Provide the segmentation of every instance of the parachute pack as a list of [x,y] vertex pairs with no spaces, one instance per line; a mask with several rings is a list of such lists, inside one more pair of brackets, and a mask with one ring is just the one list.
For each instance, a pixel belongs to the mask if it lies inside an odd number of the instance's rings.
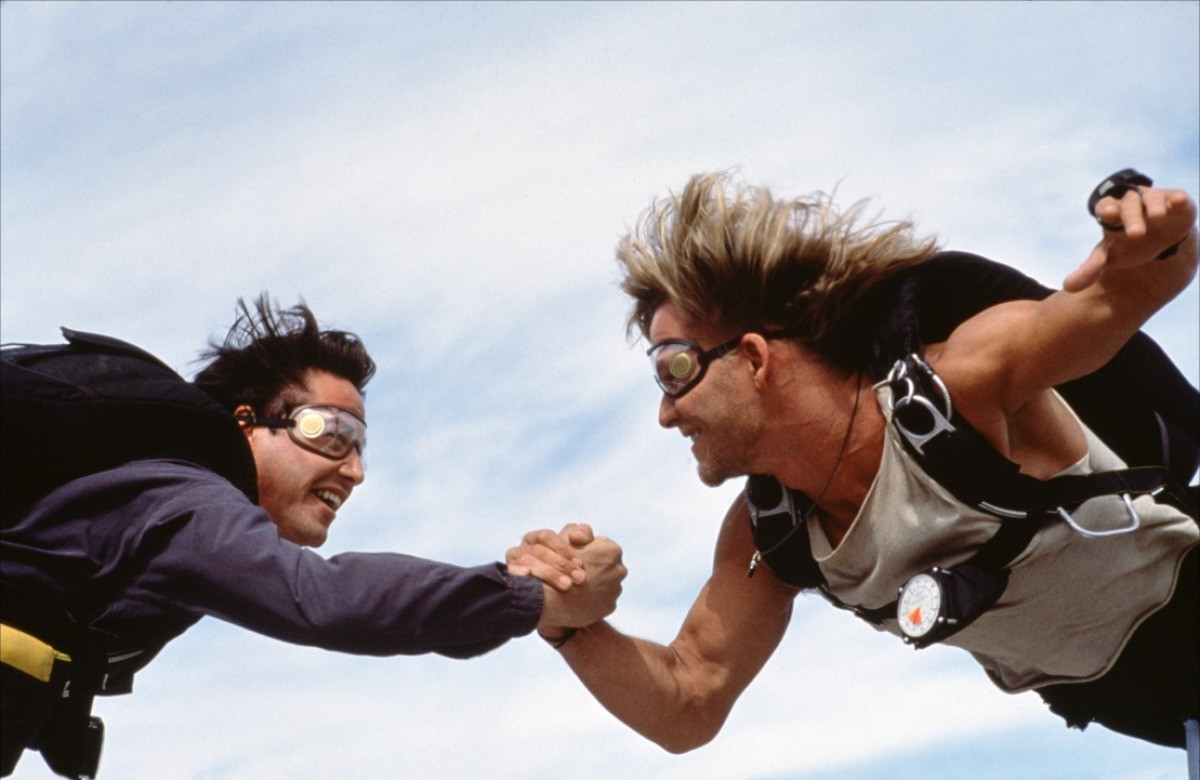
[[161,361],[137,347],[117,339],[62,328],[67,344],[6,346],[0,353],[0,410],[2,418],[3,495],[1,499],[3,527],[10,527],[34,501],[73,479],[139,459],[171,458],[194,462],[224,476],[253,501],[257,500],[256,473],[251,453],[232,414]]
[[[256,471],[250,450],[231,412],[149,353],[121,340],[62,328],[67,344],[6,346],[0,353],[0,424],[2,428],[2,528],[14,528],[40,498],[75,479],[141,459],[168,458],[193,462],[225,477],[253,501],[257,501]],[[32,738],[53,772],[70,777],[95,777],[103,740],[103,722],[90,714],[93,696],[107,689],[114,666],[155,646],[156,631],[168,639],[184,627],[179,620],[167,620],[144,631],[137,639],[119,637],[83,623],[58,603],[41,594],[4,580],[0,616],[7,636],[5,664],[24,670],[19,645],[27,651],[24,661],[63,651],[70,662],[46,668],[67,670],[69,684],[53,676],[32,678],[47,683],[37,695],[55,700]],[[29,638],[19,643],[8,641],[17,635]]]

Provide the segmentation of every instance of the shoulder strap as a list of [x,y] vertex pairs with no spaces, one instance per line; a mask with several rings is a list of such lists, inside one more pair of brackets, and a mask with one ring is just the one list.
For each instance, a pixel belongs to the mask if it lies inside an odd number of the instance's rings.
[[1188,499],[1168,469],[1160,465],[1138,466],[1120,470],[1040,480],[1021,473],[1017,464],[1000,455],[953,407],[950,396],[932,368],[915,354],[898,361],[887,380],[892,394],[892,422],[910,454],[925,471],[962,502],[986,512],[1011,520],[1029,519],[1035,525],[1047,517],[1072,521],[1069,514],[1088,499],[1103,495],[1135,496],[1165,492],[1172,501],[1188,512]]
[[[1170,470],[1178,485],[1188,485],[1200,467],[1200,395],[1153,339],[1140,330],[1100,369],[1056,388],[1085,423],[1130,466],[1164,466]],[[922,345],[944,341],[959,324],[984,309],[1001,302],[1020,299],[1041,300],[1055,292],[1008,266],[963,252],[943,252],[906,272],[898,283],[890,315],[885,321],[875,345],[871,372],[874,379],[882,379],[897,361],[915,353],[921,354]]]
[[824,578],[812,555],[810,542],[805,521],[811,502],[804,494],[787,489],[774,477],[767,475],[752,475],[746,481],[745,498],[750,516],[751,528],[757,552],[749,564],[748,573],[751,577],[759,559],[765,560],[777,578],[791,586],[803,589],[817,587],[824,584]]
[[[1060,505],[1068,514],[1097,489],[1108,494],[1153,492],[1164,485],[1173,503],[1196,518],[1195,488],[1185,488],[1200,464],[1200,396],[1153,340],[1140,331],[1100,370],[1057,388],[1080,417],[1126,462],[1142,468],[1104,477],[1106,485],[1064,477],[1048,490],[1022,478],[1018,467],[995,451],[968,424],[957,425],[958,435],[929,442],[938,478],[959,485],[960,499],[974,506],[1005,495],[994,507],[1003,508],[1017,496],[1017,504],[1038,506],[1039,523],[1047,516],[1058,517]],[[884,379],[900,360],[922,354],[924,344],[944,341],[958,325],[984,309],[1004,301],[1020,299],[1041,300],[1054,292],[1013,268],[965,252],[943,252],[905,272],[894,284],[892,303],[882,318],[868,371],[875,380]],[[795,508],[807,498],[784,487],[767,475],[749,477],[746,490],[757,548],[779,578],[797,587],[816,587],[824,581],[812,557],[807,532],[796,532],[802,513]],[[1005,522],[1007,531],[982,553],[987,561],[1010,560],[1026,545],[1037,525]],[[792,495],[786,507],[777,496]],[[936,398],[937,390],[926,387],[924,393]]]

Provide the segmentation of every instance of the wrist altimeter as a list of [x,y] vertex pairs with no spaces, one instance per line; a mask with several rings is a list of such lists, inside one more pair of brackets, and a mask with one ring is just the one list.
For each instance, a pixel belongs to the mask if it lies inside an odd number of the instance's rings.
[[1006,589],[1009,577],[1008,570],[981,560],[978,554],[974,560],[959,564],[950,569],[935,567],[915,575],[900,588],[896,606],[896,616],[903,640],[919,649],[941,641],[969,626],[995,605]]
[[911,577],[900,589],[897,604],[897,620],[905,642],[919,648],[938,642],[955,632],[958,628],[958,616],[955,612],[950,582],[951,576],[949,571],[936,567]]

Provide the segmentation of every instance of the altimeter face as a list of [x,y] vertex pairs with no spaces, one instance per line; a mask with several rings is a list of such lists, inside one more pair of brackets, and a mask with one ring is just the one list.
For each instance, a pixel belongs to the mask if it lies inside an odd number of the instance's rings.
[[900,594],[897,606],[897,616],[901,631],[906,635],[913,638],[919,638],[924,636],[935,627],[943,608],[942,590],[938,582],[930,574],[922,573],[910,579]]

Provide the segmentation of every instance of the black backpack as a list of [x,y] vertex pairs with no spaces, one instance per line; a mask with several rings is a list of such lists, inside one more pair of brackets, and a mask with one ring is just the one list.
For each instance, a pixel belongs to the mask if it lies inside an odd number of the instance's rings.
[[[18,525],[32,504],[56,488],[78,478],[140,459],[169,458],[195,463],[225,477],[252,501],[257,502],[256,471],[249,447],[232,414],[217,401],[144,350],[113,338],[63,329],[68,344],[6,346],[0,353],[0,427],[2,431],[2,526],[5,530]],[[104,724],[90,714],[94,695],[128,683],[133,667],[121,668],[122,663],[139,664],[197,620],[191,616],[165,618],[139,628],[135,636],[118,636],[80,621],[56,601],[36,591],[4,580],[0,614],[6,622],[71,655],[70,685],[48,710],[30,737],[54,772],[70,777],[95,777],[101,750]]]
[[6,346],[0,353],[0,426],[2,430],[2,526],[11,527],[34,501],[71,480],[138,459],[171,458],[194,462],[223,476],[257,503],[256,471],[250,450],[231,412],[149,353],[117,339],[62,328],[67,344]]
[[[1111,491],[1106,484],[1101,492],[1156,493],[1162,483],[1163,497],[1196,519],[1197,487],[1190,484],[1200,463],[1200,395],[1151,337],[1139,331],[1111,360],[1097,371],[1056,388],[1088,426],[1131,467],[1127,472],[1105,472],[1113,476]],[[878,319],[864,327],[872,357],[870,371],[873,379],[883,379],[898,359],[922,352],[922,345],[944,341],[958,324],[994,304],[1015,299],[1042,299],[1054,292],[1010,267],[963,252],[943,252],[903,273],[880,298]],[[808,496],[785,489],[773,476],[755,475],[747,479],[746,495],[750,505],[757,559],[765,560],[780,579],[798,588],[822,588],[825,580],[812,556],[807,533],[795,527],[812,503]],[[963,448],[931,453],[919,460],[929,474],[966,503],[976,505],[981,494],[989,491],[1022,504],[1027,496],[1007,496],[1008,488],[1027,491],[1034,480],[1017,478],[1016,467],[984,443],[958,440]],[[1003,566],[1024,548],[1032,524],[1004,523],[1004,531],[983,551],[989,566]],[[1086,483],[1071,500],[1076,505],[1098,488]],[[961,431],[970,427],[957,420]]]

